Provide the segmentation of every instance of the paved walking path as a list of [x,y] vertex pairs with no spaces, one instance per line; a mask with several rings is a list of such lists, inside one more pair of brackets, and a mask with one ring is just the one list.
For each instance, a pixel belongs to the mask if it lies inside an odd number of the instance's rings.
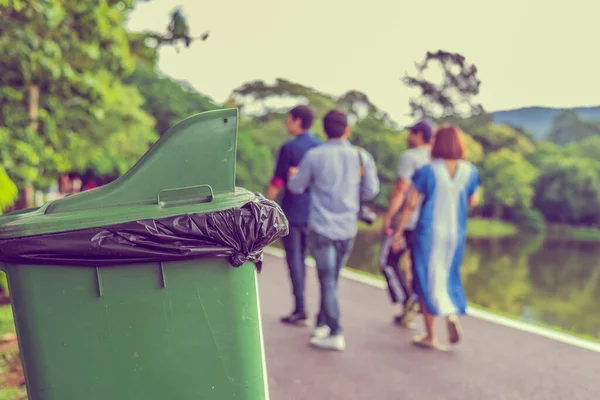
[[[422,330],[412,331],[394,326],[391,322],[393,309],[384,290],[345,279],[340,282],[340,303],[347,344],[345,353],[325,352],[308,347],[310,328],[291,327],[279,323],[279,316],[291,310],[291,292],[285,261],[267,254],[259,280],[262,316],[271,400],[318,400],[351,399],[388,400],[600,400],[600,354],[524,332],[469,317],[463,318],[464,341],[449,353],[436,352],[417,348],[410,344],[411,337]],[[314,269],[309,269],[307,276],[307,301],[312,315],[315,311],[318,303],[317,279]],[[445,338],[445,331],[440,324],[440,338]]]

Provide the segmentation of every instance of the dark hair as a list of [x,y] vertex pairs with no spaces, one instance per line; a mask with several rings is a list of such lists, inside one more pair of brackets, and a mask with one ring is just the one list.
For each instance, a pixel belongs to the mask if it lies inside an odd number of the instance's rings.
[[305,105],[302,105],[294,107],[289,113],[294,120],[301,119],[301,127],[304,129],[309,129],[312,125],[314,118],[314,112],[311,106]]
[[466,159],[466,148],[464,136],[460,128],[456,126],[441,126],[435,134],[431,152],[431,157],[436,158],[453,160]]
[[348,125],[347,120],[347,116],[343,111],[337,110],[331,110],[324,116],[323,121],[323,127],[326,134],[328,138],[334,139],[339,138],[343,135]]
[[434,129],[435,131],[434,125],[430,120],[426,119],[417,123],[410,128],[410,132],[414,134],[421,133],[423,139],[425,143],[429,143],[432,139],[434,134]]

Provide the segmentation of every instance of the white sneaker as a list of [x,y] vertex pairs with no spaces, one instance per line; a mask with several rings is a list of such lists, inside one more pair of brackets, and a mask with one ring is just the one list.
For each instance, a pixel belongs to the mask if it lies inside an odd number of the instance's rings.
[[329,336],[330,334],[330,328],[326,325],[322,326],[320,326],[315,328],[313,332],[313,337],[321,338],[325,338]]
[[315,347],[326,350],[344,351],[346,345],[345,340],[343,335],[339,334],[339,335],[328,336],[324,338],[314,337],[310,340],[310,344]]

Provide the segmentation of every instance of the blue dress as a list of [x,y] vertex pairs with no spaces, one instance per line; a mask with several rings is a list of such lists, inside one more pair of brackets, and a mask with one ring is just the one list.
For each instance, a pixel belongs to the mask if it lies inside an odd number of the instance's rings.
[[423,195],[422,204],[419,218],[413,234],[412,254],[415,277],[414,281],[415,291],[424,302],[428,311],[434,315],[444,316],[465,313],[467,304],[460,273],[467,233],[468,199],[476,190],[479,184],[479,173],[475,166],[465,161],[460,160],[455,175],[451,177],[444,161],[440,159],[434,159],[431,163],[424,166],[415,172],[412,178],[413,187]]

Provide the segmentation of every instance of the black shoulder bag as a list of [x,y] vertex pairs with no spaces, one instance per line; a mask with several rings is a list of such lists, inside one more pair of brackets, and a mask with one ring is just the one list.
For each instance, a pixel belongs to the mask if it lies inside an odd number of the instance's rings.
[[358,218],[362,221],[371,226],[377,218],[377,214],[372,210],[367,202],[362,202],[361,198],[361,194],[363,183],[363,178],[365,173],[363,159],[359,146],[356,146],[358,153],[359,160],[360,164],[360,177],[359,196],[359,200],[360,204]]

